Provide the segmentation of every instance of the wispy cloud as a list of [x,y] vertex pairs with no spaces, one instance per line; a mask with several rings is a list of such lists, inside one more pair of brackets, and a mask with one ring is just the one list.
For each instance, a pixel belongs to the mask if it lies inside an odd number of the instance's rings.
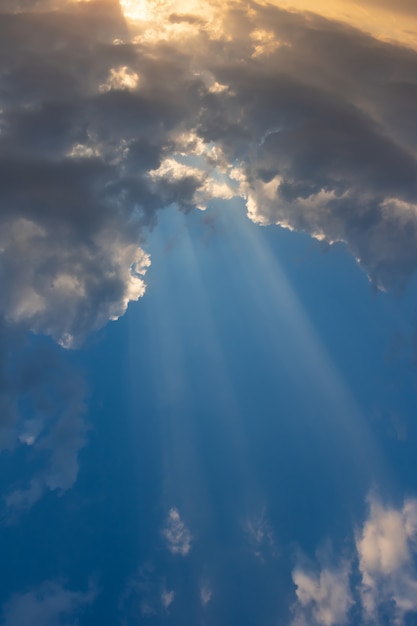
[[145,618],[159,617],[166,616],[175,599],[176,592],[168,586],[164,577],[160,575],[157,569],[153,563],[146,563],[138,569],[134,575],[129,578],[120,599],[119,606],[122,623],[128,626],[137,620],[137,616],[140,615]]
[[164,526],[162,530],[162,534],[166,542],[168,550],[173,554],[177,554],[185,556],[190,552],[192,543],[192,537],[190,532],[181,518],[177,508],[171,508]]
[[30,508],[49,490],[61,493],[71,488],[76,481],[79,469],[78,454],[87,442],[88,425],[86,418],[86,388],[78,373],[68,363],[64,357],[63,350],[48,342],[40,342],[20,341],[16,336],[12,341],[14,348],[13,356],[9,358],[8,366],[13,368],[14,375],[13,384],[8,387],[8,410],[12,412],[12,419],[4,413],[1,419],[6,421],[9,447],[19,448],[27,460],[27,481],[17,485],[11,485],[11,489],[4,499],[3,522],[8,523],[13,522],[21,513]]
[[2,613],[2,626],[32,626],[36,625],[61,626],[65,624],[74,623],[77,618],[87,606],[93,603],[97,595],[97,590],[92,586],[86,591],[74,591],[54,581],[47,581],[35,588],[22,593],[15,593],[4,605]]
[[162,591],[161,598],[161,602],[164,608],[167,609],[171,606],[175,598],[175,592],[172,590],[169,591],[165,589]]
[[257,514],[253,514],[246,519],[243,523],[243,530],[252,549],[254,556],[262,560],[271,557],[277,558],[278,552],[272,526],[269,521],[265,507]]
[[206,581],[205,581],[201,583],[200,588],[200,600],[203,607],[204,607],[211,601],[213,593],[211,585]]

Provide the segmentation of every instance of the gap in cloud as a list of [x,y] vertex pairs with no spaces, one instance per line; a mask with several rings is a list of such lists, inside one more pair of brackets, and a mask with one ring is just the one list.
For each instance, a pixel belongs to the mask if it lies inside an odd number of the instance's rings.
[[[206,563],[206,574],[217,587],[229,569],[226,555],[237,554],[246,564],[249,559],[271,569],[271,585],[278,575],[273,560],[282,543],[298,539],[307,547],[318,541],[325,528],[331,528],[335,509],[341,505],[350,520],[352,499],[361,502],[379,469],[378,460],[357,468],[361,473],[361,487],[358,494],[357,477],[340,470],[364,452],[355,448],[358,440],[345,423],[350,401],[358,412],[343,384],[327,369],[328,381],[316,376],[312,363],[323,358],[329,369],[325,351],[318,340],[281,268],[263,230],[247,221],[241,207],[234,208],[228,220],[214,210],[194,215],[165,214],[168,241],[163,239],[164,218],[150,245],[153,260],[147,296],[140,306],[141,325],[133,308],[128,314],[130,365],[129,384],[134,390],[140,379],[139,356],[152,366],[148,374],[151,405],[142,407],[143,415],[153,415],[156,433],[167,442],[160,447],[159,459],[164,468],[161,476],[159,504],[155,507],[157,529],[161,529],[171,508],[176,511],[194,539],[185,563],[175,554],[175,567],[188,568],[201,578],[201,562]],[[302,251],[309,245],[303,236],[277,230],[275,236],[303,241]],[[207,553],[207,546],[220,541],[226,554]],[[260,239],[257,245],[244,230],[248,226]],[[205,398],[204,407],[195,405],[194,394]],[[276,545],[268,527],[279,529]],[[303,397],[295,393],[300,374]],[[299,527],[305,516],[310,520],[309,528]],[[239,409],[230,413],[230,396]],[[177,594],[171,611],[182,604]],[[318,352],[305,354],[310,345]],[[247,443],[239,452],[239,440]],[[328,519],[323,521],[323,510],[328,511]],[[286,501],[285,515],[280,505]],[[357,277],[362,274],[352,265]],[[217,595],[214,604],[223,602]],[[246,354],[254,354],[252,363]],[[153,285],[163,285],[161,292]],[[308,407],[316,402],[314,412]],[[322,259],[320,249],[314,253]],[[295,511],[300,518],[294,523]],[[263,514],[266,501],[269,509]]]

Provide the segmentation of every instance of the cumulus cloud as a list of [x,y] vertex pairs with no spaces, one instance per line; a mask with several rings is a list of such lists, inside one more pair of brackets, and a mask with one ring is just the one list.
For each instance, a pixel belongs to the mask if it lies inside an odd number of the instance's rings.
[[272,5],[248,4],[221,8],[214,2],[191,4],[186,17],[172,12],[171,3],[148,4],[148,18],[128,23],[117,0],[82,2],[43,0],[10,3],[2,0],[0,32],[0,276],[3,292],[0,310],[5,319],[52,337],[65,346],[78,346],[88,333],[123,315],[129,303],[144,295],[146,271],[151,261],[144,251],[147,229],[156,226],[158,211],[174,203],[183,211],[207,207],[211,200],[244,196],[251,219],[262,224],[273,223],[304,231],[327,242],[344,241],[375,283],[382,288],[401,288],[417,267],[417,168],[415,154],[417,131],[415,116],[417,53],[402,46],[385,43],[350,27],[309,14],[289,12]]
[[162,534],[165,540],[168,550],[174,555],[178,554],[184,556],[188,555],[191,549],[192,541],[191,533],[181,518],[177,508],[171,508],[164,526],[162,530]]
[[86,591],[73,591],[54,581],[46,581],[34,589],[21,593],[14,594],[3,607],[2,616],[2,626],[33,626],[34,624],[48,626],[59,626],[70,623],[74,625],[77,617],[87,606],[93,603],[97,595],[96,589],[92,586]]
[[393,607],[395,623],[402,623],[406,613],[417,612],[417,571],[416,567],[417,545],[417,499],[406,500],[401,508],[397,509],[384,505],[375,498],[371,498],[369,516],[361,531],[357,532],[356,543],[359,561],[359,568],[362,578],[361,593],[366,617],[376,621],[381,607],[386,610]]
[[293,608],[294,617],[293,626],[337,626],[341,624],[373,624],[386,623],[400,625],[408,623],[407,617],[417,613],[417,499],[408,499],[398,508],[384,504],[374,496],[369,497],[369,513],[362,526],[356,530],[355,541],[356,551],[337,560],[324,553],[319,556],[318,565],[313,565],[303,557],[299,561],[292,574],[296,590],[297,600]]
[[[193,74],[181,70],[183,61],[173,53],[170,64],[147,47],[129,43],[129,33],[118,0],[79,2],[56,0],[0,0],[0,277],[2,296],[0,303],[0,448],[7,449],[23,448],[33,476],[13,486],[5,499],[5,519],[9,522],[40,499],[47,490],[63,492],[74,484],[78,471],[78,453],[86,440],[84,390],[81,382],[59,353],[39,346],[36,358],[20,349],[21,335],[28,331],[51,337],[63,347],[78,347],[89,333],[122,316],[131,301],[137,300],[145,293],[145,275],[151,261],[143,248],[147,230],[155,226],[157,211],[175,202],[184,210],[191,209],[198,185],[207,186],[207,176],[152,177],[149,172],[158,170],[169,153],[175,154],[186,129],[184,124],[201,82]],[[166,80],[176,74],[178,81]]]
[[[329,242],[344,241],[375,283],[382,288],[400,288],[416,268],[415,240],[417,195],[415,150],[417,131],[413,110],[415,97],[414,78],[417,56],[414,51],[382,43],[354,29],[313,16],[286,12],[270,5],[247,12],[243,9],[234,12],[234,39],[227,62],[216,62],[216,80],[228,85],[228,92],[215,95],[223,109],[223,117],[207,111],[201,120],[200,131],[206,140],[217,141],[231,160],[240,161],[241,194],[245,196],[250,218],[261,224],[276,223],[288,228],[305,231]],[[253,41],[247,36],[260,28],[267,30],[281,45],[274,50],[253,59]],[[239,111],[239,117],[233,116],[232,111]]]
[[176,69],[185,82],[182,89],[166,80],[167,68],[131,44],[118,44],[126,34],[126,26],[118,1],[102,3],[97,0],[89,3],[23,3],[19,5],[0,4],[3,11],[0,27],[1,48],[0,131],[0,277],[3,295],[0,312],[9,323],[18,323],[35,332],[49,335],[66,347],[78,346],[88,333],[123,315],[129,303],[141,297],[145,290],[144,276],[151,261],[142,248],[144,231],[155,223],[156,210],[175,202],[186,207],[200,181],[188,176],[159,185],[147,172],[160,166],[162,153],[175,143],[171,130],[186,118],[190,104],[187,95],[195,79]]
[[293,580],[296,587],[297,603],[295,607],[295,614],[292,626],[314,625],[329,626],[343,625],[348,623],[348,614],[353,602],[349,583],[350,563],[345,560],[335,566],[325,562],[319,571],[298,567],[293,572]]

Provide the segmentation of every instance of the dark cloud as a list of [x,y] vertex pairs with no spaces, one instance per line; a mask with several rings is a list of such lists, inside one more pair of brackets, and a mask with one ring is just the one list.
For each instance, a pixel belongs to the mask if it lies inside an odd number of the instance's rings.
[[417,54],[408,49],[378,41],[352,28],[316,16],[289,13],[270,6],[258,7],[252,14],[236,9],[231,16],[235,41],[230,45],[231,54],[220,59],[210,54],[210,68],[219,83],[228,85],[228,90],[215,95],[213,105],[205,109],[200,117],[199,130],[207,141],[220,142],[230,161],[240,160],[250,216],[261,223],[277,223],[310,233],[328,241],[344,240],[378,287],[394,289],[402,288],[417,266],[416,244],[417,166],[415,155],[417,128],[415,115]]
[[41,11],[16,11],[3,15],[0,28],[2,76],[0,83],[1,124],[0,145],[0,220],[2,228],[0,271],[3,287],[1,311],[7,320],[24,324],[33,331],[50,335],[64,346],[77,346],[90,331],[123,314],[129,301],[137,299],[144,291],[143,275],[149,263],[140,246],[146,229],[155,225],[157,210],[175,202],[188,209],[194,192],[200,181],[190,176],[158,184],[147,175],[149,170],[158,168],[165,152],[171,150],[174,142],[171,136],[183,123],[198,100],[200,81],[183,70],[184,58],[166,53],[163,60],[121,40],[128,32],[117,1],[70,4],[49,11],[46,3]]
[[0,318],[0,422],[0,451],[9,450],[14,448],[16,437],[15,429],[19,417],[19,413],[17,403],[17,394],[16,383],[14,379],[14,369],[11,357],[12,352],[15,350],[17,341],[15,337],[12,338],[10,331],[5,323]]
[[400,0],[394,3],[392,0],[367,0],[363,4],[373,7],[384,9],[390,12],[402,13],[413,16],[417,16],[417,8],[414,0]]
[[63,350],[49,341],[28,340],[21,332],[6,327],[5,337],[2,342],[2,382],[1,392],[2,410],[0,428],[2,449],[19,450],[25,459],[28,478],[21,483],[13,485],[5,497],[4,522],[10,523],[16,520],[20,513],[32,507],[47,490],[62,493],[74,485],[79,471],[78,454],[87,442],[88,425],[86,419],[86,388],[80,376],[67,361]]
[[[192,14],[180,17],[167,14],[167,24],[185,23],[196,32],[183,40],[155,41],[130,34],[117,1],[53,4],[2,5],[1,50],[0,218],[3,236],[0,270],[5,290],[1,310],[5,318],[51,336],[64,345],[78,345],[89,332],[122,315],[129,301],[144,293],[143,277],[148,262],[141,249],[148,229],[156,224],[158,210],[173,203],[187,211],[199,204],[199,194],[204,193],[204,206],[215,193],[208,188],[207,177],[220,162],[210,161],[209,146],[221,148],[223,162],[240,170],[241,194],[247,197],[250,217],[264,223],[274,222],[310,233],[328,241],[344,240],[378,286],[400,289],[417,267],[415,206],[417,194],[415,148],[417,125],[415,114],[417,54],[407,49],[377,41],[355,29],[311,15],[289,13],[271,6],[234,7],[224,14],[228,37],[209,37]],[[206,144],[202,167],[178,168],[160,169],[170,158],[178,159],[180,137],[192,133]]]

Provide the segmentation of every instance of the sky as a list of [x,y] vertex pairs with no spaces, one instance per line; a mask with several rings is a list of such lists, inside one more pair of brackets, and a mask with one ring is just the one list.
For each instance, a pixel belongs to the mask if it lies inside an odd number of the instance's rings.
[[275,0],[271,2],[199,0],[0,0],[0,551],[1,557],[0,626],[412,626],[417,624],[417,4],[412,0]]

